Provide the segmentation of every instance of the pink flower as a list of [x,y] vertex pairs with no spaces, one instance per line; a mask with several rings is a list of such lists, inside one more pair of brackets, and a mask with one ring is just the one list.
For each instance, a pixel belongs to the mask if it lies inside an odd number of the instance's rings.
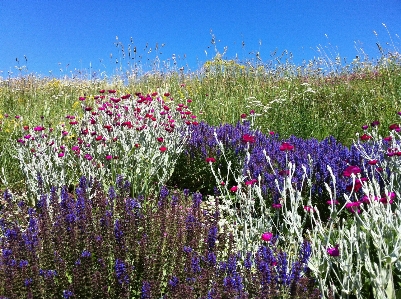
[[41,131],[45,130],[45,128],[41,126],[36,126],[35,128],[34,126],[34,131]]
[[118,98],[110,98],[110,100],[114,102],[115,103],[121,102],[119,101],[122,99]]
[[400,128],[398,124],[393,124],[389,126],[389,130],[397,130],[398,129],[399,131],[399,127]]
[[237,186],[234,186],[230,188],[230,191],[233,192],[237,192],[238,188]]
[[252,185],[256,183],[257,181],[257,179],[253,179],[251,180],[247,181],[246,180],[245,185],[249,186],[247,185]]
[[359,138],[363,141],[366,141],[372,138],[370,135],[364,134]]
[[159,142],[163,142],[164,138],[163,140],[163,137],[158,137],[157,140]]
[[331,247],[327,248],[327,253],[331,256],[335,257],[340,255],[339,248],[338,249],[339,245],[337,245],[339,244],[335,245],[335,247]]
[[93,158],[90,154],[86,154],[84,155],[85,159],[90,160],[94,159]]
[[261,238],[263,241],[267,241],[267,242],[272,240],[273,236],[273,233],[269,232],[266,232],[262,234]]
[[79,97],[80,102],[81,101],[85,101],[86,98],[84,97]]
[[352,176],[351,175],[351,174],[355,174],[355,175],[361,172],[361,169],[359,167],[355,166],[348,166],[343,172],[343,176],[348,177]]
[[373,127],[375,127],[379,125],[381,123],[377,120],[376,120],[372,122],[371,125]]
[[283,206],[279,203],[275,204],[277,203],[273,203],[272,206],[273,209],[281,209],[282,207]]
[[64,156],[64,152],[60,152],[59,154],[58,152],[58,157],[60,157],[60,158]]
[[106,160],[110,160],[114,157],[112,155],[106,155]]
[[163,152],[165,152],[167,149],[167,147],[163,146],[161,148],[160,146],[160,151]]
[[351,202],[346,204],[345,206],[348,210],[349,212],[354,213],[358,213],[358,214],[360,213],[360,209],[359,208],[361,204],[362,203],[358,201],[356,202]]
[[254,136],[248,134],[244,134],[242,137],[242,141],[245,142],[254,143],[256,140]]
[[289,151],[294,149],[294,146],[289,143],[285,142],[283,142],[280,147],[280,149],[279,147],[280,151]]
[[304,210],[308,212],[314,212],[315,211],[312,207],[308,206],[304,206]]
[[72,146],[71,150],[72,148],[72,151],[79,151],[80,150],[79,146]]
[[212,163],[216,162],[216,159],[212,157],[208,157],[207,159],[206,157],[206,161],[207,163],[211,162]]
[[23,128],[25,130],[29,130],[29,126],[28,125],[24,125]]

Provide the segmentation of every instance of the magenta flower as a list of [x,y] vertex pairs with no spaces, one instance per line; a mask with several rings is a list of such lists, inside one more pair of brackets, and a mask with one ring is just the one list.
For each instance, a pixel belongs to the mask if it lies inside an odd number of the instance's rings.
[[207,159],[206,157],[206,162],[209,163],[209,162],[213,163],[217,161],[216,160],[214,157],[208,157]]
[[248,134],[244,134],[242,137],[242,141],[245,142],[254,143],[256,140],[254,136]]
[[363,130],[367,130],[368,129],[368,125],[363,125],[362,128]]
[[114,157],[112,155],[106,155],[106,160],[110,160]]
[[375,159],[373,160],[368,161],[368,164],[371,165],[376,165],[378,162],[379,161]]
[[160,146],[160,151],[163,152],[165,152],[167,149],[167,147],[163,146],[161,148]]
[[25,135],[24,138],[29,140],[31,137],[31,135],[29,134],[27,135]]
[[110,98],[110,100],[114,102],[115,103],[121,102],[119,101],[122,99],[118,98]]
[[389,126],[389,130],[397,130],[398,129],[399,131],[400,128],[398,124],[393,124]]
[[34,126],[34,131],[41,131],[45,130],[45,128],[41,126],[36,126],[35,128]]
[[85,154],[84,156],[86,160],[90,160],[89,161],[93,159],[93,157],[89,154]]
[[356,202],[350,202],[345,205],[345,208],[347,208],[349,212],[353,213],[357,213],[359,214],[361,212],[359,208],[361,204],[362,203],[358,201]]
[[273,237],[273,233],[269,232],[266,232],[262,234],[261,238],[263,241],[267,241],[267,242],[271,241]]
[[230,191],[233,192],[237,192],[238,188],[237,186],[234,186],[230,188]]
[[279,203],[275,204],[277,203],[273,203],[272,206],[273,209],[281,209],[282,207],[283,206]]
[[157,140],[159,142],[163,142],[164,138],[163,140],[163,137],[158,137]]
[[307,212],[314,212],[315,210],[310,206],[304,206],[304,210]]
[[241,114],[240,118],[241,116],[241,119],[244,119],[248,116],[246,115],[248,114],[245,113]]
[[79,146],[72,146],[71,150],[72,148],[72,151],[79,151],[80,150]]
[[58,157],[60,157],[60,158],[64,156],[64,152],[60,152],[59,154],[58,152]]
[[348,166],[343,172],[343,176],[348,177],[352,176],[351,175],[351,174],[355,174],[355,175],[359,173],[361,173],[361,169],[359,167],[355,166]]
[[396,194],[395,192],[394,192],[389,192],[387,195],[389,198],[393,200],[394,198],[395,200]]
[[280,147],[280,149],[279,147],[280,151],[289,151],[294,149],[294,146],[289,143],[285,142],[283,142]]
[[336,243],[335,247],[331,247],[327,248],[327,253],[331,256],[336,257],[340,255],[339,248],[338,249],[339,245],[337,244]]
[[381,123],[377,120],[376,120],[372,122],[371,125],[373,127],[375,127],[379,125]]
[[253,180],[246,181],[245,184],[246,185],[248,186],[251,185],[255,184],[257,181],[257,179],[251,179]]
[[360,138],[362,141],[366,141],[372,138],[371,136],[367,134],[363,134]]
[[392,137],[390,136],[386,136],[388,137],[385,137],[382,139],[389,142],[392,141]]

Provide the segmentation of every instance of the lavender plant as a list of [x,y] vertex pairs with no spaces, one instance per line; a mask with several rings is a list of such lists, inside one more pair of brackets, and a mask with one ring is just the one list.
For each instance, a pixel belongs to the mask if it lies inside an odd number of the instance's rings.
[[[0,226],[2,233],[0,240],[0,294],[6,298],[199,298],[273,298],[280,295],[285,298],[319,298],[319,292],[307,275],[301,278],[300,274],[305,268],[311,251],[309,242],[303,243],[296,262],[290,265],[284,252],[277,248],[274,239],[262,245],[255,254],[247,253],[244,263],[240,261],[233,238],[224,227],[219,227],[219,205],[215,206],[214,213],[201,209],[202,196],[197,193],[171,191],[163,187],[158,197],[134,198],[129,197],[130,184],[119,177],[115,186],[105,192],[101,183],[82,177],[74,195],[68,193],[66,187],[62,188],[59,199],[56,188],[41,195],[36,207],[30,207],[23,201],[16,203],[10,193],[4,193],[4,206],[0,215]],[[146,200],[156,209],[148,209],[145,214],[142,207]],[[229,252],[227,259],[221,259],[221,252]]]
[[[194,130],[189,140],[186,152],[186,158],[179,160],[180,166],[190,167],[191,163],[196,162],[194,169],[201,169],[191,176],[191,180],[186,181],[180,176],[173,181],[177,185],[181,180],[188,184],[199,181],[204,184],[193,186],[203,190],[209,194],[213,194],[213,187],[217,184],[207,169],[204,162],[208,158],[214,158],[223,176],[228,174],[227,164],[214,135],[216,130],[217,139],[222,142],[225,148],[225,155],[233,167],[239,168],[243,164],[242,175],[256,180],[260,175],[260,184],[262,195],[273,204],[278,202],[280,194],[276,187],[275,179],[282,185],[288,173],[287,162],[290,161],[296,166],[292,181],[300,191],[303,186],[304,196],[312,195],[312,200],[319,208],[321,213],[325,213],[326,203],[330,194],[326,191],[325,184],[329,184],[332,188],[331,176],[325,165],[330,165],[336,177],[336,194],[343,194],[351,187],[348,178],[343,176],[343,169],[349,165],[358,166],[362,168],[370,165],[362,156],[355,146],[348,148],[340,144],[332,137],[319,142],[315,139],[304,140],[293,136],[285,141],[295,147],[287,154],[280,149],[283,142],[278,135],[273,133],[267,136],[259,131],[252,130],[249,122],[245,120],[242,125],[238,122],[237,126],[223,125],[215,128],[201,122]],[[306,166],[306,171],[311,177],[311,185],[302,184],[304,172],[302,166]],[[246,148],[249,142],[249,157],[246,157]],[[364,144],[368,150],[374,150],[370,144]],[[229,177],[230,181],[225,183],[235,184],[233,177]],[[266,154],[270,159],[270,164],[266,162]],[[342,196],[338,200],[343,201]],[[245,163],[245,159],[250,160]]]

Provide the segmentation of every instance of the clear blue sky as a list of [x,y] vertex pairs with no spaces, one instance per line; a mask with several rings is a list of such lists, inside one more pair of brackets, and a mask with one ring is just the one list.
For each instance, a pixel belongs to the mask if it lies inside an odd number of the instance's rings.
[[[137,61],[142,55],[142,64],[153,60],[157,55],[162,63],[176,54],[178,66],[188,65],[192,70],[215,55],[211,32],[215,35],[217,49],[222,53],[227,46],[226,58],[233,58],[237,55],[240,60],[255,57],[251,52],[259,51],[262,59],[267,62],[271,59],[270,54],[276,50],[279,57],[284,50],[292,52],[296,65],[321,55],[317,49],[323,49],[332,59],[338,54],[348,61],[363,53],[356,49],[362,48],[372,59],[381,56],[375,43],[379,42],[386,51],[399,51],[401,44],[401,1],[307,0],[271,0],[267,1],[237,0],[170,1],[166,0],[115,1],[41,0],[0,0],[0,77],[7,78],[9,70],[17,74],[16,66],[27,66],[28,72],[48,75],[51,70],[54,76],[69,74],[76,69],[88,69],[92,65],[92,71],[105,72],[109,75],[113,74],[117,58],[121,63],[121,53],[116,46],[116,35],[123,45],[127,56],[123,64],[125,68],[128,58],[128,45],[137,47]],[[391,38],[383,24],[388,28]],[[159,50],[155,49],[157,42]]]

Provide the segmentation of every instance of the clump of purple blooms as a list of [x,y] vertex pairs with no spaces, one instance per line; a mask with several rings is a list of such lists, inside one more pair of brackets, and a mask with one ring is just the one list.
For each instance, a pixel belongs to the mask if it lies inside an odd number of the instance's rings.
[[[286,294],[292,298],[320,298],[314,282],[310,277],[307,264],[311,251],[310,244],[305,240],[295,262],[289,265],[286,253],[281,251],[276,238],[268,241],[256,251],[241,258],[235,248],[234,239],[225,227],[218,227],[219,212],[217,203],[214,212],[201,209],[202,195],[197,192],[191,194],[188,189],[183,192],[169,190],[164,186],[157,196],[131,198],[129,194],[130,184],[119,177],[115,185],[104,191],[100,182],[82,177],[74,193],[69,193],[67,187],[60,190],[52,188],[49,193],[42,193],[35,207],[31,207],[24,201],[16,202],[11,192],[4,192],[0,214],[0,298],[272,298]],[[228,258],[222,258],[224,252]]]
[[[342,194],[349,193],[352,182],[349,177],[343,175],[344,170],[349,166],[357,166],[364,170],[373,168],[355,146],[347,147],[336,141],[334,137],[329,137],[321,141],[314,139],[304,139],[293,136],[285,140],[280,139],[278,134],[272,132],[268,135],[252,130],[249,120],[234,126],[227,124],[218,127],[214,127],[202,122],[194,128],[188,143],[185,159],[181,159],[180,163],[203,163],[204,166],[196,167],[198,180],[195,174],[191,178],[193,182],[200,181],[204,184],[196,187],[212,195],[213,186],[217,185],[208,171],[209,165],[205,161],[210,161],[221,169],[223,177],[226,173],[226,166],[214,134],[215,130],[218,140],[222,142],[226,151],[226,155],[234,164],[241,159],[245,159],[245,151],[249,146],[250,159],[242,171],[250,179],[256,179],[261,175],[261,184],[262,194],[273,203],[277,203],[280,196],[275,183],[276,178],[282,184],[288,174],[287,163],[292,162],[295,166],[295,172],[293,178],[293,184],[300,190],[304,173],[302,166],[306,166],[306,172],[312,175],[312,187],[313,204],[319,207],[327,207],[326,201],[331,200],[325,187],[325,183],[335,190],[339,201],[343,200]],[[369,142],[362,145],[370,152],[375,151],[375,144]],[[326,166],[330,166],[336,179],[335,187],[331,175]],[[273,168],[267,162],[264,152],[270,157]],[[383,159],[382,153],[377,159]],[[377,178],[380,182],[380,177],[377,172]],[[176,184],[180,179],[176,179]]]

